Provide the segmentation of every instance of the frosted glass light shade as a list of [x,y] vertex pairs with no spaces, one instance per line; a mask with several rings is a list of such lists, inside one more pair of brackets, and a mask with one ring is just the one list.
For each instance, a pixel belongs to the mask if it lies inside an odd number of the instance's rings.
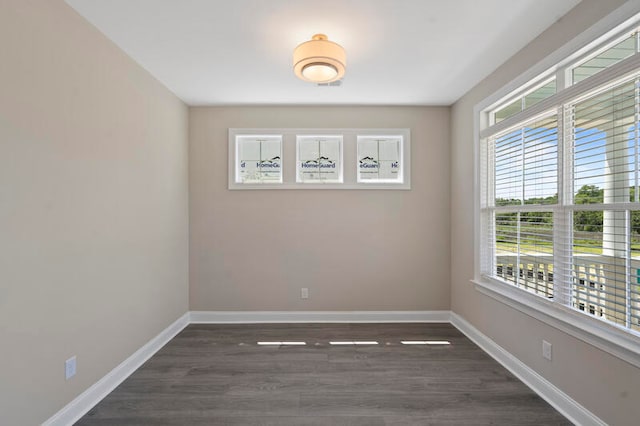
[[333,66],[329,64],[323,63],[312,63],[303,67],[302,74],[306,80],[310,81],[325,82],[334,81],[338,73],[337,69]]
[[340,79],[345,75],[346,57],[345,50],[338,44],[328,40],[326,35],[322,34],[315,34],[312,39],[297,46],[293,54],[294,73],[303,80],[318,83],[329,83]]

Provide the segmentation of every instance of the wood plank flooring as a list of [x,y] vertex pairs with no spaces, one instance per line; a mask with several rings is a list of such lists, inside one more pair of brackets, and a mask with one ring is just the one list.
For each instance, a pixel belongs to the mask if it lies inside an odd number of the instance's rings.
[[[351,426],[406,425],[565,425],[572,424],[449,324],[269,324],[235,325],[190,325],[75,424],[83,426],[100,425],[347,425]],[[451,345],[401,345],[400,340],[448,340]],[[258,346],[257,341],[306,341],[306,346]],[[329,341],[378,340],[378,345],[332,346]]]

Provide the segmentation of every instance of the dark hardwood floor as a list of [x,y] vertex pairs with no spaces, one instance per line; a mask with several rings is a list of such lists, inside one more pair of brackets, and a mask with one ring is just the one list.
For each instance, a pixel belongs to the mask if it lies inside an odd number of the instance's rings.
[[[80,420],[77,425],[324,425],[571,425],[565,418],[449,324],[413,324],[270,324],[248,325],[190,325]],[[447,340],[451,345],[401,345],[400,340]],[[306,346],[258,346],[257,341],[306,341]],[[376,340],[379,345],[333,346],[329,341]]]

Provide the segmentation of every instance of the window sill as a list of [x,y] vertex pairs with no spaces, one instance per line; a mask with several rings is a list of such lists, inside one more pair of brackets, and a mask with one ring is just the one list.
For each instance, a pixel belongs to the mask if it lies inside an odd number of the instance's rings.
[[477,291],[540,321],[604,351],[640,369],[640,336],[627,330],[575,311],[567,307],[559,305],[514,286],[486,277],[471,280]]

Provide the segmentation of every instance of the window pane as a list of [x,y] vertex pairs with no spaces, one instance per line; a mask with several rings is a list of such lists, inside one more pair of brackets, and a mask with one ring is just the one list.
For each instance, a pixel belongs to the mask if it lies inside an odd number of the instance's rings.
[[626,299],[627,295],[627,228],[626,224],[627,212],[623,211],[607,210],[603,211],[574,211],[573,229],[572,302],[574,307],[588,314],[622,325],[626,325],[627,303]]
[[323,135],[321,136],[297,136],[297,174],[296,181],[304,183],[337,183],[342,182],[342,136],[338,135]]
[[555,94],[556,92],[556,81],[555,78],[542,86],[537,88],[526,95],[519,97],[509,104],[499,109],[494,111],[493,115],[495,124],[522,111]]
[[357,181],[365,183],[377,183],[381,182],[396,183],[402,183],[403,179],[403,169],[402,158],[403,142],[401,136],[357,136]]
[[517,113],[522,111],[522,99],[518,98],[517,100],[495,112],[494,116],[495,124]]
[[521,212],[519,213],[497,213],[495,218],[496,252],[495,257],[496,275],[520,287],[545,297],[553,297],[553,212]]
[[573,108],[574,162],[574,195],[576,204],[626,202],[630,201],[630,187],[635,187],[637,182],[636,172],[638,159],[636,130],[635,82],[631,81],[623,84],[575,104]]
[[495,167],[495,198],[497,206],[529,204],[557,204],[558,142],[557,120],[556,115],[536,121],[527,126],[513,131],[495,139],[494,143]]
[[535,90],[524,97],[524,109],[528,108],[549,97],[556,93],[556,81],[555,79]]
[[515,284],[517,281],[518,270],[517,265],[518,241],[518,213],[497,213],[495,216],[495,240],[496,254],[495,252],[496,275],[506,280]]
[[573,76],[573,84],[577,83],[631,56],[636,53],[635,35],[633,35],[628,38],[618,43],[580,65],[576,67],[572,70]]
[[495,140],[495,197],[497,206],[512,205],[518,205],[522,204],[522,179],[523,163],[522,130],[518,129]]
[[237,136],[236,141],[237,162],[236,167],[236,183],[282,183],[282,138],[280,135],[268,136]]

